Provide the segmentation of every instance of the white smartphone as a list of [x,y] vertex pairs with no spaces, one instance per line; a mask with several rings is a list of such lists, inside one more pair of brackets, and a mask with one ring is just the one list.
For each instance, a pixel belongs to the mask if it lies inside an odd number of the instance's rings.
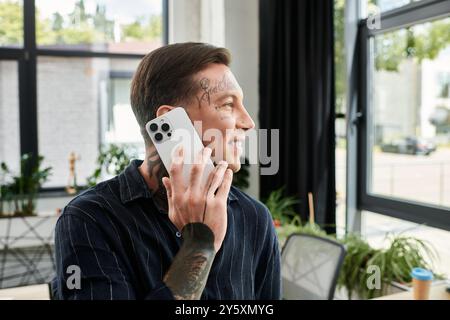
[[[177,107],[163,115],[152,120],[146,124],[146,130],[150,137],[167,171],[170,169],[175,148],[181,144],[183,146],[184,156],[183,174],[185,185],[189,185],[191,168],[195,161],[196,157],[204,147],[201,139],[183,107]],[[214,164],[209,158],[200,181],[205,185],[207,182],[209,175],[214,170]]]

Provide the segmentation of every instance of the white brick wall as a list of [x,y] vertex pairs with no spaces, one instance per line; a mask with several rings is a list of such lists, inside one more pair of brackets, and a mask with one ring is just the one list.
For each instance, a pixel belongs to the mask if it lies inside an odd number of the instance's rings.
[[109,76],[109,71],[134,71],[139,60],[113,60],[101,58],[67,58],[39,57],[38,62],[38,116],[39,148],[40,154],[45,155],[45,165],[53,166],[53,175],[51,179],[45,186],[65,186],[68,181],[69,167],[68,158],[72,151],[81,157],[76,165],[77,181],[79,185],[85,184],[87,178],[95,169],[99,146],[101,142],[100,121],[100,112],[101,106],[106,107],[107,103],[101,100],[109,97],[107,93],[101,91],[100,87],[106,88],[105,84]]
[[68,174],[68,158],[72,151],[81,156],[81,160],[77,162],[78,179],[81,184],[94,169],[99,144],[97,96],[96,67],[95,59],[40,57],[38,61],[38,137],[40,154],[45,156],[45,165],[53,166],[53,175],[47,186],[63,186],[67,184]]
[[18,68],[17,62],[13,61],[0,61],[0,162],[5,161],[11,169],[15,171],[19,170],[20,149],[19,118]]

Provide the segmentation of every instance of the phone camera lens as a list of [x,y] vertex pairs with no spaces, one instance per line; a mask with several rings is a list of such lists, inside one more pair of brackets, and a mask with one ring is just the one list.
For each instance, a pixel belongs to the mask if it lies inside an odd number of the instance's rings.
[[170,127],[169,124],[165,123],[163,125],[162,123],[161,129],[165,132],[169,131]]
[[158,134],[154,134],[156,135],[154,136],[156,141],[161,141],[163,139],[163,135],[160,133],[156,133]]
[[150,126],[150,130],[153,132],[157,131],[158,127],[159,126],[155,123],[152,123]]

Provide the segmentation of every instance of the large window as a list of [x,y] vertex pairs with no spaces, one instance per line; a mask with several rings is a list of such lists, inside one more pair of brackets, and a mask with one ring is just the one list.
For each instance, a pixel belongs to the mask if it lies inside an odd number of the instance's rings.
[[72,0],[64,1],[42,0],[0,0],[0,161],[5,161],[13,168],[18,168],[20,154],[30,153],[44,155],[45,165],[53,167],[53,174],[44,189],[62,189],[67,184],[69,172],[69,157],[73,151],[78,158],[76,169],[78,185],[85,185],[87,177],[93,173],[100,145],[113,143],[142,145],[140,133],[129,102],[130,82],[140,59],[147,53],[167,42],[167,0],[135,0],[132,5],[124,1],[114,0]]
[[[359,204],[361,209],[377,212],[412,221],[450,230],[450,96],[449,91],[450,81],[450,1],[441,1],[408,1],[396,1],[397,5],[390,3],[393,7],[377,9],[381,14],[378,28],[369,27],[368,23],[362,23],[360,33],[361,55],[360,110],[364,118],[359,127],[360,139],[359,184]],[[378,1],[380,5],[385,2]]]
[[450,112],[450,96],[447,90],[445,75],[450,74],[450,17],[378,35],[371,39],[371,78],[372,88],[369,103],[371,110],[369,128],[369,155],[371,164],[369,182],[369,193],[450,208],[450,132],[437,130],[439,126],[448,125],[448,117],[440,117],[438,112]]

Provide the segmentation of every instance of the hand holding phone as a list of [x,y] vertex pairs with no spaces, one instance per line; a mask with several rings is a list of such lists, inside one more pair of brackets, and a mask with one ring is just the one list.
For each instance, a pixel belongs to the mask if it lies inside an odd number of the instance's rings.
[[225,161],[219,162],[215,168],[210,158],[212,150],[204,147],[202,142],[184,109],[179,107],[147,123],[146,128],[164,165],[169,173],[170,177],[164,177],[162,181],[166,189],[167,193],[169,212],[169,218],[176,227],[181,231],[186,224],[199,222],[206,224],[214,234],[214,248],[216,253],[220,248],[226,233],[227,225],[227,200],[232,181],[233,173]]
[[[177,107],[169,112],[148,122],[146,126],[146,129],[157,151],[159,156],[168,172],[171,166],[174,151],[179,146],[183,147],[184,164],[182,170],[185,183],[189,183],[190,179],[191,168],[197,161],[196,155],[201,152],[204,147],[199,135],[193,125],[185,110],[181,107]],[[200,177],[201,184],[206,184],[209,175],[214,169],[214,164],[209,158]]]
[[206,184],[202,184],[199,177],[202,174],[211,155],[211,149],[206,148],[197,154],[197,161],[192,167],[189,184],[184,183],[182,170],[184,162],[183,148],[181,147],[176,150],[171,166],[169,170],[170,178],[164,177],[163,182],[167,192],[169,212],[169,218],[176,227],[181,231],[186,224],[200,222],[206,224],[214,234],[214,248],[216,253],[221,246],[226,233],[227,225],[227,200],[232,181],[233,174],[231,169],[227,169],[228,164],[222,160],[209,175]]

